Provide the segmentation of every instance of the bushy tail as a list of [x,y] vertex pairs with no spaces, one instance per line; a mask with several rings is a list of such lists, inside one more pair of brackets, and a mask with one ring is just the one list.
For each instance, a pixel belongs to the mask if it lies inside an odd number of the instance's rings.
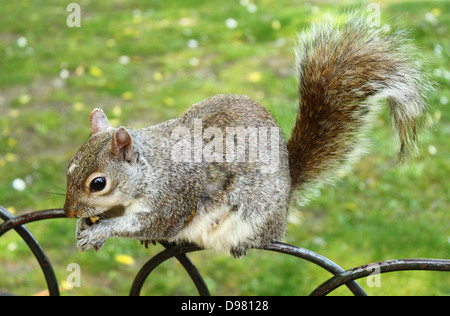
[[363,148],[363,135],[374,120],[373,114],[380,108],[379,101],[387,99],[391,118],[400,142],[399,154],[400,158],[416,150],[418,129],[427,116],[425,96],[430,87],[429,82],[412,57],[413,50],[404,34],[400,32],[387,34],[379,28],[369,27],[364,16],[354,14],[343,23],[330,20],[313,24],[310,29],[299,35],[298,45],[296,49],[299,80],[298,85],[300,102],[295,125],[288,143],[289,159],[293,189],[304,190],[316,184],[332,180],[339,171],[354,162]]

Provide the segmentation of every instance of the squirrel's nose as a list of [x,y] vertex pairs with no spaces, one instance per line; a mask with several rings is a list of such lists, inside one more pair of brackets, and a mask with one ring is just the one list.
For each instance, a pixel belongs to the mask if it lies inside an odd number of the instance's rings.
[[64,213],[65,213],[67,217],[72,218],[76,217],[77,213],[76,215],[77,212],[70,208],[66,207],[66,204],[64,207]]
[[67,217],[72,218],[77,217],[78,213],[77,211],[72,208],[69,202],[69,200],[67,197],[64,206],[64,213],[65,213]]
[[75,211],[71,210],[66,210],[65,208],[64,213],[65,213],[67,217],[72,218],[73,218],[77,215],[75,215]]

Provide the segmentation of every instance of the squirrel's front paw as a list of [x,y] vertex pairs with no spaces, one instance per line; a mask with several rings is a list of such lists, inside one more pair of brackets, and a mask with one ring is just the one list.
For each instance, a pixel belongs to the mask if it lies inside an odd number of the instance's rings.
[[77,221],[76,226],[76,238],[79,239],[81,235],[81,232],[86,230],[90,228],[93,225],[88,223],[88,219],[86,218],[81,218]]
[[108,238],[107,232],[101,228],[100,223],[95,225],[87,226],[81,218],[77,224],[77,230],[76,234],[77,242],[77,247],[83,252],[93,247],[96,252],[101,248]]

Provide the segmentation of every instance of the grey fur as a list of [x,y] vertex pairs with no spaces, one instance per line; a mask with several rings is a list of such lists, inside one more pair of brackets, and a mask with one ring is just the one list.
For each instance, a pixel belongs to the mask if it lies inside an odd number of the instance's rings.
[[[363,135],[372,121],[380,99],[388,98],[393,121],[400,137],[402,155],[414,148],[417,140],[417,120],[426,115],[425,94],[429,86],[428,81],[407,55],[410,50],[404,50],[405,38],[400,32],[389,36],[378,29],[368,27],[363,17],[354,14],[344,25],[321,21],[299,36],[299,44],[296,49],[299,80],[300,106],[292,136],[287,145],[274,118],[264,107],[247,97],[236,95],[218,95],[193,105],[179,118],[139,130],[112,129],[102,111],[96,109],[91,116],[91,129],[93,134],[71,161],[67,174],[67,195],[65,210],[69,216],[81,217],[77,226],[77,244],[83,251],[92,247],[97,250],[111,237],[124,237],[142,240],[167,240],[177,242],[187,241],[219,251],[227,251],[236,257],[242,256],[250,247],[258,247],[284,238],[289,204],[293,191],[298,190],[304,197],[316,184],[332,180],[337,171],[355,160],[364,144]],[[267,164],[261,161],[230,162],[226,160],[229,148],[223,143],[225,150],[215,161],[173,159],[173,150],[178,140],[173,133],[181,128],[195,134],[195,124],[201,118],[202,129],[213,128],[225,136],[227,128],[274,128],[277,137],[267,141],[276,146],[278,155],[276,172],[267,172]],[[89,180],[98,176],[106,177],[108,185],[104,191],[96,192],[89,188]],[[182,155],[199,157],[194,143]],[[205,137],[200,143],[204,147],[217,139]],[[90,223],[89,216],[98,215],[101,219],[95,224]],[[244,154],[249,158],[253,149],[250,143]],[[237,155],[239,150],[235,145],[233,154]],[[251,138],[249,133],[246,137],[247,143]]]

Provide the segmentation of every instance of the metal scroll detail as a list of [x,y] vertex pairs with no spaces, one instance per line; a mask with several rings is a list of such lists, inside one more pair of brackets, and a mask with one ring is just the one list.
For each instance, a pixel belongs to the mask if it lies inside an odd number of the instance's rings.
[[[369,267],[377,267],[376,273],[383,273],[407,270],[450,271],[450,260],[430,259],[409,259],[389,260],[353,268],[348,270],[343,269],[335,263],[323,256],[307,249],[277,242],[255,249],[281,253],[297,257],[317,265],[331,273],[332,277],[317,287],[310,295],[326,295],[342,285],[346,285],[353,294],[359,296],[365,296],[365,292],[355,280],[375,274]],[[36,240],[24,225],[31,222],[48,219],[66,217],[62,209],[52,209],[28,213],[15,217],[4,208],[0,206],[0,216],[4,222],[0,226],[0,238],[9,230],[14,229],[26,243],[36,258],[43,272],[50,295],[55,296],[59,295],[58,283],[52,266],[47,256]],[[151,258],[142,267],[133,281],[130,291],[130,295],[135,296],[139,295],[143,285],[153,270],[166,261],[174,257],[179,261],[191,278],[199,294],[205,296],[210,295],[209,289],[197,268],[186,255],[187,253],[204,250],[198,246],[190,244],[175,245],[165,242],[161,242],[165,249]]]
[[15,217],[4,208],[0,206],[0,216],[4,222],[0,227],[0,237],[5,233],[11,229],[14,229],[22,238],[26,243],[36,258],[44,274],[49,292],[50,296],[57,296],[60,294],[58,285],[55,274],[49,259],[39,244],[30,232],[22,225],[24,224],[38,220],[49,218],[65,217],[64,213],[61,214],[60,210],[48,210],[39,212],[35,212],[23,215],[19,217]]

